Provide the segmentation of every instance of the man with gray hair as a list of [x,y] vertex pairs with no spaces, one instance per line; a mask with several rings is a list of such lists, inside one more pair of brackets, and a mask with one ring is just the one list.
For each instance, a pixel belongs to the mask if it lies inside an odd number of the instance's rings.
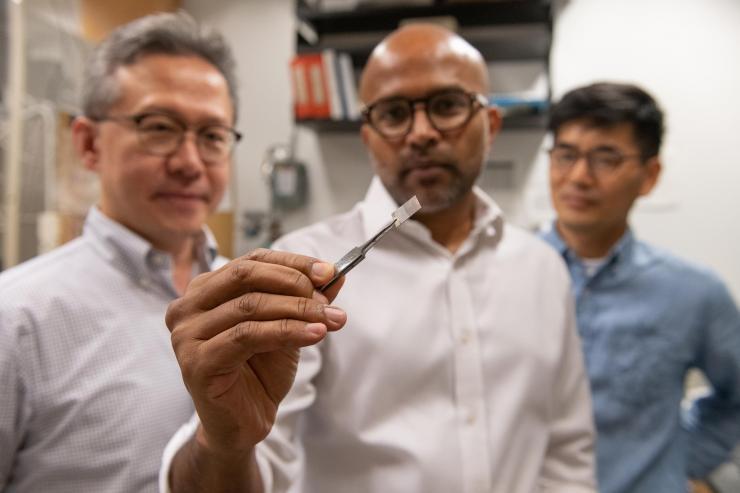
[[231,52],[219,35],[203,30],[186,14],[156,14],[120,27],[97,48],[88,70],[83,97],[84,115],[73,121],[73,141],[84,166],[100,175],[100,202],[89,211],[82,236],[57,249],[2,273],[0,282],[0,490],[18,492],[130,492],[155,491],[161,453],[169,437],[194,410],[174,358],[164,317],[167,304],[181,294],[191,279],[224,263],[204,222],[220,202],[229,178],[232,150],[240,135],[235,131],[236,93]]

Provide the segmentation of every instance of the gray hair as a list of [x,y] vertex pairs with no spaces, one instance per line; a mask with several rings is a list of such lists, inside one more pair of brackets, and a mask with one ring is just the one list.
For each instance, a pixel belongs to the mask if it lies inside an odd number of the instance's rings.
[[153,54],[196,56],[204,59],[221,72],[227,82],[236,120],[238,104],[235,64],[231,50],[221,35],[214,31],[200,27],[192,17],[182,11],[175,13],[160,13],[146,16],[126,24],[113,31],[95,50],[87,67],[82,92],[82,107],[84,115],[92,119],[104,118],[108,110],[120,97],[120,87],[114,73],[121,66],[134,64],[142,56]]

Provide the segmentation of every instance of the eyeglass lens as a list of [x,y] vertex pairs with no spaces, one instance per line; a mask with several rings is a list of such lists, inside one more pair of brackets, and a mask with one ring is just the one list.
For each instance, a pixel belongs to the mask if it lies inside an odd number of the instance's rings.
[[608,150],[594,150],[584,153],[577,150],[565,147],[555,147],[550,152],[551,159],[553,164],[563,170],[569,170],[584,156],[590,169],[596,174],[607,174],[617,169],[625,160],[628,157],[616,151]]
[[424,104],[427,116],[432,126],[439,131],[448,131],[459,127],[467,122],[473,112],[473,97],[462,91],[447,91],[431,95],[427,98],[413,101],[402,98],[381,101],[371,106],[368,116],[369,122],[382,134],[388,136],[400,136],[405,134],[410,130],[413,123],[414,106],[419,103]]
[[[166,155],[176,151],[181,144],[187,129],[181,122],[165,115],[153,114],[144,115],[136,121],[136,126],[142,146],[150,152],[160,155]],[[209,125],[198,130],[196,140],[198,149],[202,158],[209,161],[223,159],[229,155],[235,139],[229,128],[216,125]]]

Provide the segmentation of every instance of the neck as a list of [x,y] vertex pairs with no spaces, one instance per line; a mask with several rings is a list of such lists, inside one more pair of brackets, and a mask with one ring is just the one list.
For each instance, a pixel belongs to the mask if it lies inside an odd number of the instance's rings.
[[153,243],[153,247],[159,250],[169,253],[172,260],[172,269],[173,283],[176,290],[179,294],[183,294],[192,276],[193,264],[195,260],[195,238],[192,234],[163,243],[161,242]]
[[173,269],[173,283],[176,289],[179,294],[184,294],[185,290],[191,279],[193,270],[194,256],[194,242],[192,237],[185,246],[176,252],[171,252]]
[[450,207],[446,209],[428,214],[419,214],[417,220],[426,226],[429,230],[433,239],[452,253],[454,253],[458,250],[470,233],[473,227],[475,208],[475,196],[471,193],[462,200]]
[[626,224],[619,227],[597,232],[590,230],[567,227],[558,221],[556,224],[557,230],[569,249],[575,252],[580,258],[587,259],[593,259],[605,257],[611,249],[620,239],[624,234],[627,228]]

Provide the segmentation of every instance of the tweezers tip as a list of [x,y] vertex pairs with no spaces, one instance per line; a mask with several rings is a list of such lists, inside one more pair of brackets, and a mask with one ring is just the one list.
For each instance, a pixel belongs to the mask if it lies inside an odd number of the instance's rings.
[[392,213],[392,216],[395,220],[395,227],[399,226],[417,212],[421,207],[418,197],[414,196],[406,202],[400,207]]

